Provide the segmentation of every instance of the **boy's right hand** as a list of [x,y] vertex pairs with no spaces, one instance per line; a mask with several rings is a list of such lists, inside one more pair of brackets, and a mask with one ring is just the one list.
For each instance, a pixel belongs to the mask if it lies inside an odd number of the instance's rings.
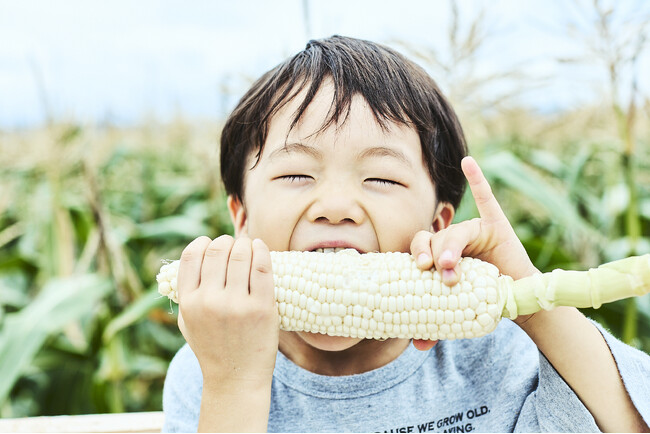
[[268,247],[259,238],[252,241],[245,236],[237,239],[224,235],[212,240],[207,237],[197,238],[186,247],[182,253],[178,275],[179,313],[178,320],[180,330],[199,361],[205,385],[210,384],[239,389],[244,383],[248,389],[270,385],[278,348],[279,320],[275,301],[271,259]]

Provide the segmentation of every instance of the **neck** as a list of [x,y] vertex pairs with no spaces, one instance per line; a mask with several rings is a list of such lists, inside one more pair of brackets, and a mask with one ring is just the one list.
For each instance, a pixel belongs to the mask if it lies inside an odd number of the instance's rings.
[[382,341],[371,339],[364,339],[348,348],[338,351],[328,351],[317,348],[309,344],[296,332],[280,331],[279,350],[290,360],[299,366],[311,372],[322,375],[338,376],[358,374],[370,371],[385,365],[396,359],[409,345],[410,339],[389,339]]

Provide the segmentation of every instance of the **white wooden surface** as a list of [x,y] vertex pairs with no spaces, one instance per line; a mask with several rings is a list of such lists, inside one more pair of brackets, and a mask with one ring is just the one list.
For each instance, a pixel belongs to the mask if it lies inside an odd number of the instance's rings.
[[110,433],[131,433],[160,432],[164,417],[162,412],[143,412],[139,413],[125,413],[64,416],[51,416],[9,419],[0,419],[0,433],[13,432],[40,432],[97,433],[101,432]]

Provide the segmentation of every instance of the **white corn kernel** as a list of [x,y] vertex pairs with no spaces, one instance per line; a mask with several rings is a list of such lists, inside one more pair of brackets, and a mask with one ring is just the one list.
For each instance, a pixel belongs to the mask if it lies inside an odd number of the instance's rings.
[[[451,287],[444,285],[439,272],[420,271],[410,255],[403,253],[370,253],[362,255],[352,249],[323,249],[324,253],[312,252],[272,252],[274,291],[281,327],[286,330],[299,330],[345,336],[380,338],[397,337],[423,339],[462,338],[480,336],[492,330],[500,319],[503,306],[499,293],[496,267],[478,260],[464,258],[460,263],[460,282]],[[161,294],[176,300],[178,260],[162,266],[156,278]]]
[[447,299],[448,309],[452,310],[456,310],[457,309],[459,304],[458,299],[456,295],[453,294],[447,297]]
[[489,315],[487,312],[479,315],[478,315],[477,319],[480,325],[484,327],[490,325],[493,320]]
[[407,293],[404,297],[404,308],[407,310],[412,310],[413,308],[413,297],[411,294]]
[[469,298],[467,294],[468,293],[461,292],[458,296],[458,308],[459,308],[463,310],[469,307]]
[[388,299],[388,311],[392,313],[395,313],[397,310],[397,305],[396,298],[393,296],[389,296]]
[[172,290],[170,283],[168,281],[164,281],[160,283],[159,282],[158,291],[159,293],[164,296],[168,296],[169,294]]
[[445,323],[448,324],[453,324],[455,316],[453,311],[449,310],[445,310],[447,311],[444,311],[445,317]]
[[404,301],[404,297],[400,295],[401,296],[396,297],[396,310],[397,312],[401,312],[404,311],[405,307]]

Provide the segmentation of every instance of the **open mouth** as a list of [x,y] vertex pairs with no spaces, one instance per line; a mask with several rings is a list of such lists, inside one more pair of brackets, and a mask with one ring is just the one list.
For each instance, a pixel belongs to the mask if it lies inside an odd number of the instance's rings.
[[351,247],[336,247],[334,248],[318,248],[311,251],[322,253],[334,253],[350,249],[355,250],[357,250]]

